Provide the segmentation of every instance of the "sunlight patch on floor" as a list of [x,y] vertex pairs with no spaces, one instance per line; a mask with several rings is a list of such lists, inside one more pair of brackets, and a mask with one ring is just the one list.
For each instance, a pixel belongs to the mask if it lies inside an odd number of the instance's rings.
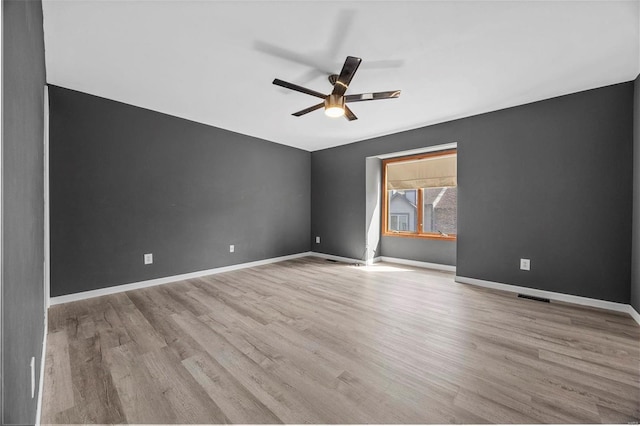
[[369,272],[411,272],[414,270],[409,268],[400,267],[385,265],[377,265],[373,264],[375,265],[361,266],[357,267],[357,269],[362,271]]

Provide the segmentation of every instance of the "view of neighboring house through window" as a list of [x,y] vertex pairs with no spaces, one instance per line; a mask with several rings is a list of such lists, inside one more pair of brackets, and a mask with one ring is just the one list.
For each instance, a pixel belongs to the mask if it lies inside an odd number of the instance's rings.
[[383,235],[445,239],[455,239],[457,232],[457,154],[456,149],[390,159],[383,161],[383,171],[384,199],[383,208],[385,221],[383,231]]
[[396,231],[405,231],[416,232],[417,228],[417,190],[405,190],[404,192],[396,191],[390,195],[390,204],[393,208],[389,211],[389,229]]

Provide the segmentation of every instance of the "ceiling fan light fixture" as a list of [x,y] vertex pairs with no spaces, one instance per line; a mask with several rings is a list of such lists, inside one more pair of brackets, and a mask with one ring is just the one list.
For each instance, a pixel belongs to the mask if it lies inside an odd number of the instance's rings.
[[343,116],[345,112],[343,108],[337,107],[329,107],[325,109],[325,114],[330,117],[333,118],[337,118]]
[[331,94],[325,99],[325,114],[330,117],[334,118],[341,117],[346,113],[344,107],[345,101],[343,96]]

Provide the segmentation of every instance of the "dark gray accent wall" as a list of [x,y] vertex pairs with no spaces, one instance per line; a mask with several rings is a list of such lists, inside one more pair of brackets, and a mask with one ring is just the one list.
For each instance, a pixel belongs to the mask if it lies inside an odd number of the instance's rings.
[[[314,251],[360,259],[365,249],[365,157],[454,142],[458,143],[458,209],[457,274],[461,276],[624,303],[628,303],[631,261],[633,82],[627,82],[351,144],[312,153],[312,235],[321,236],[321,245],[314,244]],[[402,240],[398,238],[388,245],[389,237],[384,237],[381,248],[382,256],[407,257],[409,251],[416,253],[414,260],[444,263],[454,250],[447,242]],[[519,271],[520,257],[531,258],[532,271]]]
[[[50,88],[51,272],[51,295],[56,296],[304,252],[310,250],[310,153],[305,151],[59,87]],[[153,253],[154,264],[143,265],[144,253]],[[228,252],[231,244],[235,245],[235,253]]]
[[633,214],[632,237],[632,268],[630,304],[640,314],[640,75],[635,79],[634,90],[633,129]]
[[43,283],[44,241],[43,155],[45,71],[42,6],[41,1],[4,0],[2,4],[3,11],[2,148],[2,202],[3,208],[2,237],[2,368],[3,410],[1,420],[3,424],[35,424],[38,395],[31,397],[31,383],[30,362],[32,355],[36,360],[36,386],[39,380],[41,356],[44,333],[44,292]]

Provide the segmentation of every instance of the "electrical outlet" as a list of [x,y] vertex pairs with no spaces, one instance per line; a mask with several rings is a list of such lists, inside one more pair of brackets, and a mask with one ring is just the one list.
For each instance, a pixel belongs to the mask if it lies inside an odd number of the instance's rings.
[[35,357],[32,357],[31,360],[30,364],[31,374],[31,390],[32,400],[35,396]]
[[320,244],[320,236],[316,236],[315,238],[315,242],[316,244]]
[[144,265],[153,264],[153,254],[151,253],[147,253],[149,254],[144,254]]
[[235,247],[234,245],[230,245],[229,247],[229,251],[230,253],[234,253],[235,251]]
[[531,266],[531,262],[530,259],[526,259],[522,258],[520,260],[520,269],[523,270],[529,271]]

